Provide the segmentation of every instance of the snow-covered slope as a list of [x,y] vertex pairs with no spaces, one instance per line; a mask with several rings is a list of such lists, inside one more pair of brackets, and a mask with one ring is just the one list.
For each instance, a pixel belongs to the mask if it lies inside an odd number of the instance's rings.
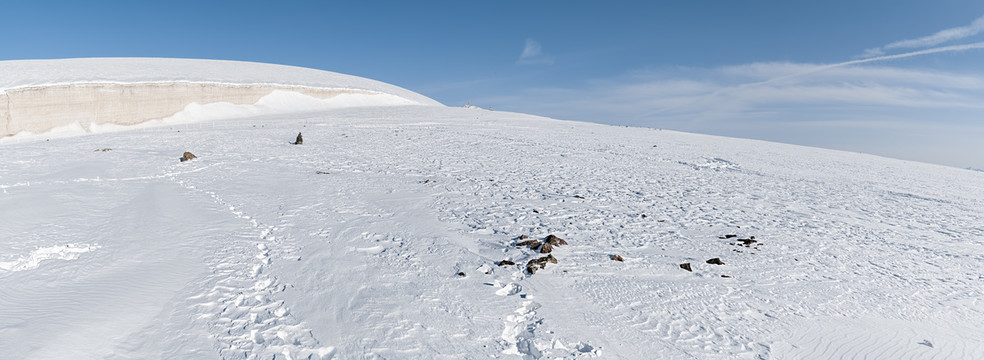
[[[323,108],[344,106],[421,105],[440,106],[437,102],[419,94],[388,84],[368,79],[325,71],[287,66],[244,62],[207,60],[141,58],[86,58],[82,59],[0,61],[0,138],[19,134],[26,136],[67,128],[76,132],[94,132],[98,126],[145,124],[150,121],[171,120],[188,117],[183,112],[198,110],[202,105],[221,110],[209,109],[211,113],[229,113],[226,105],[264,105],[251,108],[251,115],[293,112],[299,104],[306,108],[319,105]],[[198,116],[195,120],[216,119],[216,116]],[[290,99],[285,107],[284,98]]]
[[[447,107],[392,107],[333,108],[300,115],[272,115],[4,145],[0,165],[0,346],[6,358],[333,359],[614,358],[659,359],[967,359],[984,358],[981,323],[984,318],[984,173],[845,152],[656,130],[560,121],[519,114]],[[546,255],[516,245],[522,236],[542,241],[552,233],[569,243],[550,252],[557,261],[530,275],[526,263]],[[187,150],[199,157],[185,163],[177,159]],[[289,144],[302,131],[304,145]]]

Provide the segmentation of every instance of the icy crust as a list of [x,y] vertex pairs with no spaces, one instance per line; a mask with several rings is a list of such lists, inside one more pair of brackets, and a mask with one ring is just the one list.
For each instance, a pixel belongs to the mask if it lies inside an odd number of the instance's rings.
[[441,106],[438,102],[417,93],[387,83],[360,77],[327,71],[292,66],[249,62],[220,60],[152,58],[80,58],[70,59],[0,61],[0,90],[29,87],[73,84],[78,83],[138,83],[173,82],[211,83],[303,86],[307,87],[364,90],[392,94],[424,105]]
[[54,246],[38,248],[26,255],[11,261],[0,261],[0,271],[6,271],[13,272],[33,269],[39,267],[42,262],[48,260],[73,260],[78,258],[83,254],[99,248],[99,245],[79,244],[68,244],[63,246]]

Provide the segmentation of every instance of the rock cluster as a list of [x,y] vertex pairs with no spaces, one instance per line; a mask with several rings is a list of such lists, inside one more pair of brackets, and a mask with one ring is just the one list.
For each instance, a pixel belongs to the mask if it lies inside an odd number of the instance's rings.
[[[752,250],[759,250],[759,246],[763,244],[756,240],[754,235],[748,238],[744,239],[741,238],[737,239],[733,242],[729,243],[729,245],[736,246],[743,246],[747,248],[752,248]],[[736,252],[741,253],[744,251],[736,249],[732,250]],[[752,254],[756,254],[753,251]],[[729,234],[725,236],[730,236]]]
[[[521,240],[514,246],[523,247],[528,247],[532,250],[542,254],[549,254],[547,256],[531,260],[527,263],[527,271],[532,275],[539,269],[545,269],[547,262],[557,264],[557,259],[550,254],[555,247],[569,244],[564,240],[552,234],[544,238],[542,242],[538,240],[531,239],[526,235],[519,236],[516,240]],[[513,261],[503,260],[498,263],[499,266],[508,265],[513,265]]]
[[[517,243],[516,246],[522,247],[529,246],[531,250],[537,251],[542,254],[547,254],[552,252],[553,248],[558,246],[567,245],[566,241],[552,234],[546,237],[543,242],[536,240],[527,240]],[[528,238],[524,235],[519,238],[520,240]]]

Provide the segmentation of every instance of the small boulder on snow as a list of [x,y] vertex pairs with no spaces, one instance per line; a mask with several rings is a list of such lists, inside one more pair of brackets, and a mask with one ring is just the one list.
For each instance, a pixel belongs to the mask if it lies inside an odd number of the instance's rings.
[[301,145],[303,144],[303,140],[301,132],[299,132],[294,143],[291,144],[297,145]]
[[517,243],[516,246],[521,247],[525,246],[529,246],[530,248],[535,250],[540,247],[541,243],[539,241],[535,240],[528,240]]
[[724,265],[720,258],[713,258],[708,260],[707,259],[706,263],[711,264],[720,265]]
[[557,259],[551,255],[547,255],[547,256],[535,259],[529,261],[527,265],[527,270],[532,276],[537,270],[545,268],[547,263],[557,264]]
[[553,246],[557,246],[566,245],[569,244],[564,240],[556,236],[551,234],[546,237],[545,242]]
[[693,271],[691,267],[690,263],[685,263],[678,265],[683,269],[691,272]]
[[196,158],[196,156],[190,152],[186,152],[185,151],[180,161],[183,162]]

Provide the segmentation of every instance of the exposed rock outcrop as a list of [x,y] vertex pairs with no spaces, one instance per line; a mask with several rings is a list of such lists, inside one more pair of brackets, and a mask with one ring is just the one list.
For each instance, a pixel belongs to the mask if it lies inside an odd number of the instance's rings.
[[529,261],[527,265],[527,270],[532,276],[537,270],[545,268],[547,263],[557,264],[557,259],[551,255],[535,259]]

